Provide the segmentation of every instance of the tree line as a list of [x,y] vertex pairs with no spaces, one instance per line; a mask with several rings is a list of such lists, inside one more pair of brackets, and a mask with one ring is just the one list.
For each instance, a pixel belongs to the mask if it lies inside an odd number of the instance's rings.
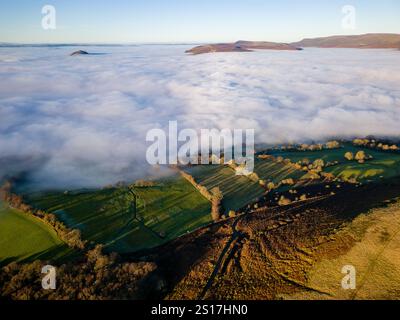
[[80,230],[67,228],[63,223],[58,220],[54,214],[45,212],[45,211],[36,209],[29,205],[24,202],[23,197],[12,192],[12,184],[10,181],[6,181],[0,188],[0,200],[4,201],[11,207],[16,209],[22,212],[33,216],[39,219],[46,224],[53,228],[61,240],[65,242],[70,248],[82,250],[85,249],[86,241],[82,240]]
[[204,196],[207,200],[211,202],[212,207],[211,214],[213,221],[217,221],[220,220],[222,215],[224,211],[222,203],[223,198],[223,194],[219,187],[214,188],[210,191],[204,186],[196,182],[194,177],[188,173],[182,170],[179,170],[181,176],[194,186],[198,190],[200,194]]

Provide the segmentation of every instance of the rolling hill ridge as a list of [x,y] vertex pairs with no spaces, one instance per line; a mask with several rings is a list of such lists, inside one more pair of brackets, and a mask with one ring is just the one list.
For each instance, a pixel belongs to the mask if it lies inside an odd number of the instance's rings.
[[347,48],[370,49],[400,49],[400,34],[392,34],[376,33],[374,34],[370,34],[342,36],[335,36],[305,39],[298,42],[290,43],[282,43],[259,41],[243,41],[243,40],[232,43],[210,44],[198,46],[186,51],[187,53],[195,55],[207,53],[224,52],[250,52],[254,50],[277,50],[300,51],[304,48],[308,47],[329,48]]

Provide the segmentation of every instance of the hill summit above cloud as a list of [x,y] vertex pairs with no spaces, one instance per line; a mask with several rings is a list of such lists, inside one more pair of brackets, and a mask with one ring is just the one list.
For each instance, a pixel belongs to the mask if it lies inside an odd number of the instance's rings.
[[340,36],[325,37],[309,39],[304,39],[298,42],[286,44],[287,43],[281,43],[258,41],[238,41],[234,43],[212,44],[197,46],[185,52],[195,55],[207,53],[220,52],[250,52],[257,49],[262,50],[301,50],[306,47],[333,48],[361,48],[375,49],[384,48],[382,49],[396,48],[400,49],[400,34],[366,34],[362,35]]
[[292,43],[291,45],[302,47],[308,47],[331,48],[367,48],[371,49],[378,48],[400,48],[400,34],[365,34],[361,35],[341,36],[337,36],[325,37],[310,39],[304,39],[300,42]]

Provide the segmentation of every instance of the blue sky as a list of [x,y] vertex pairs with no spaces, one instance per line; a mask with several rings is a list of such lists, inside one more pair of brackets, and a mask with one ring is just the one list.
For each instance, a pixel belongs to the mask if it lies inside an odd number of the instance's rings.
[[[265,40],[289,42],[306,37],[326,36],[336,34],[358,34],[372,32],[381,32],[400,33],[400,0],[323,0],[319,1],[303,0],[282,0],[278,1],[258,0],[126,0],[47,0],[43,1],[31,0],[0,1],[0,42],[41,43],[69,43],[73,42],[114,43],[128,43],[165,42],[169,43],[234,41],[239,39],[252,40]],[[43,30],[41,26],[42,15],[41,10],[46,3],[55,6],[57,14],[57,30]],[[343,30],[341,23],[343,16],[341,9],[345,5],[353,5],[356,9],[356,30]]]

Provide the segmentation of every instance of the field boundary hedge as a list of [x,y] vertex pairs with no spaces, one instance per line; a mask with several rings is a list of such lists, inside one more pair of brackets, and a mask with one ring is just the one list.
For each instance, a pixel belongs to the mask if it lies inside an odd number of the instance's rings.
[[56,215],[40,210],[36,209],[29,205],[25,203],[22,197],[12,192],[12,184],[10,181],[6,181],[0,188],[0,200],[2,200],[12,208],[16,209],[28,215],[32,216],[53,229],[61,240],[67,244],[70,248],[84,250],[87,242],[81,239],[81,234],[80,230],[76,229],[70,229],[66,227],[63,223],[57,220]]

